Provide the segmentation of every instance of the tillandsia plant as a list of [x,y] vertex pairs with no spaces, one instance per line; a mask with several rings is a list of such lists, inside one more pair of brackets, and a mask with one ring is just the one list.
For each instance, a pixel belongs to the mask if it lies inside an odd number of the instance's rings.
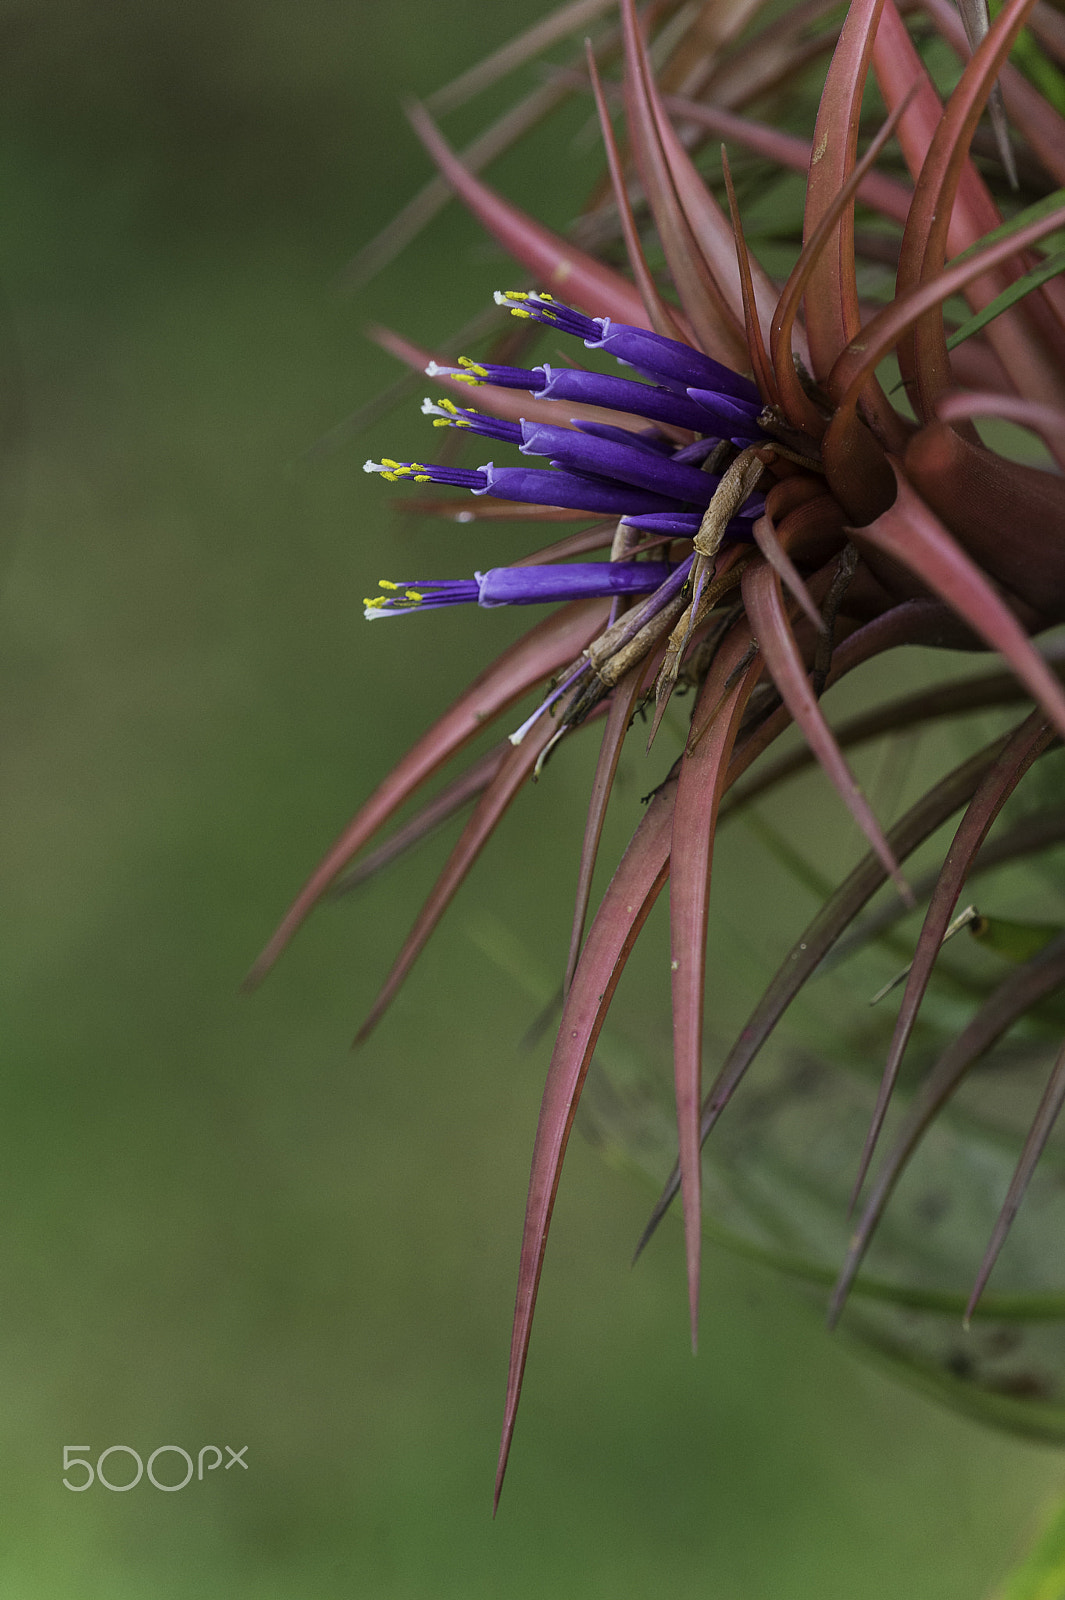
[[[784,1013],[841,941],[873,938],[900,910],[926,904],[863,1147],[854,1151],[858,1198],[967,877],[1002,860],[1023,859],[1065,837],[1061,796],[1016,822],[1012,798],[1027,773],[1065,734],[1065,696],[1049,631],[1065,616],[1065,283],[1040,243],[1065,226],[1065,23],[1038,0],[1007,0],[992,24],[965,30],[946,0],[922,0],[905,23],[893,0],[853,0],[844,17],[815,0],[758,24],[756,2],[637,8],[625,0],[581,68],[567,63],[462,161],[422,107],[410,114],[443,177],[534,283],[496,296],[514,321],[482,355],[435,361],[393,334],[382,338],[447,392],[424,406],[443,442],[442,461],[368,461],[366,470],[421,486],[423,507],[474,522],[506,516],[583,525],[515,565],[452,577],[391,577],[364,604],[371,620],[455,605],[563,604],[491,663],[371,796],[302,890],[253,972],[261,977],[325,892],[377,868],[440,821],[472,805],[466,825],[358,1037],[378,1022],[500,818],[559,741],[589,730],[599,741],[557,1031],[533,1153],[497,1486],[505,1472],[559,1171],[584,1085],[623,967],[668,880],[677,1163],[648,1228],[681,1195],[693,1339],[697,1316],[703,1212],[701,1148]],[[716,833],[723,816],[784,781],[803,759],[770,749],[793,723],[867,840],[870,853],[834,888],[782,964],[706,1090],[703,1083],[707,931]],[[1065,1096],[1060,995],[1065,984],[1065,933],[1058,925],[1014,925],[967,910],[961,922],[1012,953],[1014,965],[967,992],[968,1010],[938,1042],[851,1237],[831,1307],[838,1317],[898,1176],[973,1067],[1019,1022],[1058,1036],[1042,1092],[965,1313],[973,1315]],[[560,97],[593,92],[610,172],[569,239],[554,234],[487,187],[473,169]],[[888,731],[1027,699],[1024,717],[938,780],[886,831],[855,780],[842,749]],[[683,746],[654,790],[590,922],[592,875],[623,740],[648,700],[652,740],[678,686],[691,692]],[[1008,670],[894,699],[834,732],[820,703],[824,691],[869,660],[912,644],[1000,654]],[[768,266],[747,245],[736,188],[762,189],[784,170],[806,177],[800,239],[776,238]],[[364,853],[404,804],[488,725],[539,688],[538,708],[371,853]],[[605,16],[608,7],[585,0],[550,17],[485,74]],[[1042,466],[1013,461],[983,442],[973,418],[1005,417],[1029,431]],[[905,861],[958,812],[956,832],[932,879],[906,882]],[[962,65],[953,90],[941,96],[921,54],[931,33],[953,46]],[[512,464],[456,465],[455,447],[474,434]],[[860,117],[878,95],[887,116],[870,140]],[[876,925],[864,909],[884,885],[896,896]],[[711,135],[738,151],[736,184]],[[978,124],[990,98],[997,111],[989,140]],[[465,491],[460,507],[435,495],[436,485]],[[817,83],[816,110],[795,86]]]

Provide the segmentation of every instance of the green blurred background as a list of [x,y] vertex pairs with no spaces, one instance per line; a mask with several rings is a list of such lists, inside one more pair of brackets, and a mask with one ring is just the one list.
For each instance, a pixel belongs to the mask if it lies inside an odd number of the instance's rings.
[[[3,1116],[0,1120],[0,1594],[66,1600],[186,1597],[711,1596],[723,1599],[981,1596],[1009,1563],[1062,1475],[1060,1457],[984,1433],[862,1369],[769,1277],[708,1250],[702,1351],[691,1360],[676,1230],[628,1272],[651,1192],[574,1140],[556,1219],[506,1496],[494,1525],[490,1505],[519,1235],[544,1055],[517,1049],[536,1002],[483,953],[507,934],[551,975],[563,951],[589,751],[565,755],[514,812],[377,1035],[358,1056],[348,1044],[442,852],[432,845],[357,899],[321,913],[258,995],[239,995],[240,977],[310,864],[390,763],[516,626],[506,617],[453,613],[366,630],[359,599],[389,571],[466,572],[512,533],[405,523],[362,458],[425,450],[415,404],[363,437],[312,447],[395,375],[360,330],[375,317],[428,344],[460,326],[511,274],[454,208],[386,276],[353,298],[336,286],[345,261],[428,175],[398,100],[432,90],[530,18],[486,1],[456,5],[53,0],[5,7],[0,22],[0,273],[6,464],[2,509]],[[165,1445],[247,1445],[248,1470],[219,1471],[178,1494],[65,1490],[62,1446]],[[581,111],[495,169],[499,183],[549,221],[565,223],[597,165]],[[665,1000],[659,949],[635,989]]]

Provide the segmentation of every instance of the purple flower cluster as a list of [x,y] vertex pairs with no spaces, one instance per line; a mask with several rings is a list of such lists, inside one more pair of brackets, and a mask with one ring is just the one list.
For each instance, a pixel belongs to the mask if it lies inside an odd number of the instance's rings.
[[[755,385],[697,350],[638,327],[588,317],[546,295],[509,292],[495,297],[516,315],[549,324],[641,373],[648,381],[572,368],[521,368],[462,360],[456,368],[429,363],[428,375],[526,390],[540,398],[600,407],[644,418],[653,426],[638,432],[604,422],[579,420],[569,427],[534,421],[507,422],[445,400],[423,404],[436,426],[458,427],[516,447],[522,455],[545,458],[550,467],[497,467],[493,461],[473,470],[394,460],[366,461],[365,471],[381,473],[388,481],[408,480],[468,488],[473,494],[615,517],[643,532],[677,538],[694,538],[721,478],[706,468],[707,459],[722,440],[740,448],[761,440],[761,402]],[[384,585],[389,594],[365,601],[368,618],[473,601],[484,605],[519,604],[653,590],[673,569],[658,563],[626,562],[627,576],[605,577],[605,563],[495,569],[472,582],[436,580]],[[762,498],[753,495],[728,525],[729,538],[749,538],[751,522],[763,512]],[[654,424],[697,435],[680,447]]]

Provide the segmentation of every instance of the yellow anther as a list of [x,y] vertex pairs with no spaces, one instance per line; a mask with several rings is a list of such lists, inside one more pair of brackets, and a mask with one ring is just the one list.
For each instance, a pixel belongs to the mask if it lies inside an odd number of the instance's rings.
[[514,307],[511,307],[511,314],[519,318],[530,319],[532,315],[528,311]]
[[[379,580],[379,586],[382,588],[394,591],[398,591],[401,586],[399,583],[387,580]],[[379,603],[384,603],[379,600]]]
[[382,466],[392,469],[398,469],[402,467],[403,464],[390,458],[382,458]]
[[433,481],[431,477],[427,474],[414,474],[413,481],[417,483],[428,483]]
[[387,601],[385,597],[379,596],[364,597],[363,604],[368,609],[379,609],[387,605]]
[[539,301],[553,302],[553,296],[547,292],[541,292],[536,296]]
[[474,382],[488,377],[487,369],[466,357],[460,357],[458,364],[466,370],[468,374],[458,375],[462,381]]
[[393,482],[398,482],[401,476],[395,472],[387,471],[382,474],[386,481]]
[[410,601],[416,603],[422,603],[424,599],[424,595],[413,589],[409,589],[405,591],[405,598]]

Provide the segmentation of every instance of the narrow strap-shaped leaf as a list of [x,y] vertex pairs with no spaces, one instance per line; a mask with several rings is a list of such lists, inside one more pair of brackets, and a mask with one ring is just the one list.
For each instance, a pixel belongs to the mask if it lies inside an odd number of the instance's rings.
[[896,469],[899,487],[896,503],[875,522],[860,530],[860,540],[901,561],[947,601],[953,610],[1004,658],[1060,732],[1065,734],[1065,695],[1060,684],[986,578]]
[[[719,106],[668,94],[664,99],[665,107],[677,118],[706,128],[719,137],[741,145],[781,167],[804,174],[808,171],[813,145],[810,141],[767,124],[740,116]],[[886,174],[874,170],[866,173],[856,190],[856,198],[871,209],[900,224],[906,222],[913,189]]]
[[723,781],[745,707],[765,665],[759,655],[752,659],[730,690],[729,680],[749,653],[751,634],[748,626],[735,626],[717,654],[701,690],[692,723],[692,735],[681,762],[672,831],[670,904],[674,1074],[692,1345],[696,1348],[702,1228],[699,1120],[700,1114],[707,928],[716,819]]
[[839,1275],[829,1310],[829,1325],[833,1327],[841,1313],[876,1226],[905,1167],[925,1130],[949,1099],[973,1064],[1030,1008],[1065,982],[1065,934],[1050,942],[1035,958],[1010,972],[961,1033],[947,1046],[913,1100],[893,1145],[877,1173]]
[[[681,207],[709,270],[727,306],[738,332],[743,320],[741,292],[732,227],[697,169],[674,128],[645,56],[645,71],[650,99],[664,154]],[[753,292],[760,316],[769,325],[778,292],[768,275],[754,257],[750,257]]]
[[648,676],[647,662],[636,664],[619,682],[611,698],[591,790],[581,853],[569,952],[562,993],[568,992],[578,961],[590,897],[597,855],[608,803],[626,734],[638,700]]
[[[919,282],[927,282],[942,269],[946,256],[951,214],[967,160],[973,132],[1001,66],[1034,0],[1007,0],[990,31],[966,65],[935,132],[916,185],[913,205],[902,239],[896,291],[902,294]],[[1065,398],[1065,391],[1035,332],[1022,318],[998,319],[999,355],[1008,360],[1000,341],[1008,340],[1013,362],[1007,361],[1012,378],[1021,391],[1046,400]],[[937,396],[951,383],[941,312],[931,307],[899,347],[900,361],[911,348],[919,398],[913,401],[925,418],[932,413]],[[992,299],[999,285],[991,284],[987,298]],[[912,375],[904,364],[903,377]]]
[[656,793],[635,832],[594,919],[563,1012],[543,1096],[533,1155],[523,1236],[495,1495],[497,1506],[511,1445],[550,1222],[565,1152],[584,1081],[604,1019],[627,959],[668,875],[675,781],[670,780]]
[[808,242],[828,213],[832,218],[820,249],[811,261],[805,285],[805,321],[814,377],[826,377],[841,349],[857,335],[861,325],[854,261],[854,187],[849,202],[840,208],[836,200],[856,165],[860,111],[882,0],[854,0],[847,11],[819,101],[806,192],[803,235]]
[[768,512],[755,522],[753,529],[753,537],[766,560],[786,586],[816,628],[821,628],[821,616],[806,586],[777,535]]
[[971,1319],[1017,1214],[1037,1164],[1065,1101],[1065,1045],[1056,1059],[1024,1146],[975,1280],[965,1314],[966,1324]]
[[[837,742],[843,750],[882,737],[888,733],[917,728],[929,722],[1016,703],[1026,697],[1026,692],[1011,673],[999,672],[937,685],[877,706],[850,719],[833,729]],[[808,746],[803,745],[766,764],[750,782],[731,792],[721,811],[721,821],[736,814],[743,807],[814,764],[817,759]],[[908,908],[900,904],[898,914],[903,916]],[[916,898],[921,899],[920,888],[914,884]]]
[[830,242],[838,217],[850,205],[864,175],[870,169],[905,112],[907,103],[904,99],[894,110],[833,199],[827,204],[814,229],[804,241],[803,249],[781,293],[773,318],[770,338],[772,359],[783,406],[790,422],[816,440],[826,431],[824,419],[800,384],[794,367],[792,333],[798,312],[820,253]]
[[334,883],[328,894],[333,898],[351,893],[378,874],[407,851],[418,844],[481,794],[498,772],[501,763],[510,748],[509,741],[503,741],[485,754],[446,786],[379,847],[362,858]]
[[655,115],[653,80],[650,75],[633,0],[622,0],[622,17],[625,47],[624,95],[630,139],[638,170],[682,306],[701,350],[735,370],[744,370],[748,360],[741,322],[731,311],[698,247],[677,194]]
[[1004,749],[982,781],[964,815],[946,855],[923,924],[907,979],[855,1184],[854,1197],[860,1192],[898,1075],[898,1071],[949,924],[974,857],[1000,811],[1026,772],[1054,738],[1042,712],[1034,712],[1014,730]]
[[966,287],[980,276],[1065,224],[1065,206],[1060,206],[1008,237],[967,255],[965,259],[945,268],[930,281],[922,283],[899,296],[870,319],[857,339],[842,352],[829,376],[827,389],[838,407],[828,431],[848,429],[850,417],[867,378],[925,312]]
[[500,245],[548,290],[564,292],[567,300],[590,315],[612,317],[619,321],[643,325],[643,306],[635,287],[611,269],[520,211],[467,171],[455,155],[424,108],[415,104],[408,107],[408,115],[416,133],[458,196]]
[[745,606],[775,685],[836,790],[903,896],[909,893],[880,824],[847,765],[815,697],[789,624],[781,593],[779,578],[771,567],[754,564],[745,571],[742,583]]
[[[454,187],[443,177],[435,174],[342,269],[339,278],[341,286],[349,293],[362,289],[394,261],[423,231],[454,197]],[[573,91],[560,75],[538,85],[466,146],[460,156],[469,172],[477,173],[513,146],[567,99]]]
[[[985,841],[973,861],[969,875],[969,881],[1004,864],[1043,852],[1048,848],[1065,840],[1065,811],[1058,806],[1029,814],[1010,829],[1001,831],[992,839]],[[887,931],[910,909],[895,901],[878,908],[860,920],[846,940],[842,940],[834,956],[839,961]],[[917,878],[913,886],[918,902],[928,898],[935,886],[940,871],[937,867]]]
[[[783,961],[730,1050],[703,1104],[700,1137],[704,1142],[756,1056],[800,990],[850,924],[888,877],[876,856],[870,853],[861,861],[811,921]],[[969,799],[1006,741],[999,738],[958,767],[927,792],[890,830],[887,838],[894,853],[901,862],[938,829],[947,818]],[[646,1246],[679,1189],[679,1168],[673,1169],[638,1245],[636,1255]]]
[[992,391],[969,391],[946,394],[936,404],[937,417],[947,422],[984,416],[996,416],[1016,423],[1040,434],[1049,445],[1053,444],[1060,452],[1065,452],[1065,408],[1055,407],[1014,395],[1005,395]]
[[751,260],[744,234],[726,149],[722,144],[721,158],[735,242],[740,278],[746,338],[754,377],[763,401],[768,405],[779,406],[780,398],[776,380],[764,341],[752,275]]
[[442,765],[504,711],[570,661],[593,639],[609,612],[602,600],[568,605],[540,623],[489,666],[395,766],[336,841],[298,895],[248,975],[246,985],[253,986],[263,978],[332,881],[399,808]]
[[568,4],[555,9],[429,96],[425,105],[435,115],[441,115],[466,103],[475,96],[543,53],[559,41],[576,34],[613,7],[615,0],[572,0]]
[[586,44],[587,64],[597,110],[614,198],[618,212],[627,256],[652,330],[661,335],[684,343],[688,342],[673,312],[660,294],[648,266],[631,207],[614,133],[591,45],[589,40]]
[[554,737],[557,729],[551,718],[544,716],[520,745],[511,747],[491,782],[487,785],[392,967],[355,1039],[355,1045],[362,1045],[379,1022],[486,843],[519,791],[531,777],[541,754]]

